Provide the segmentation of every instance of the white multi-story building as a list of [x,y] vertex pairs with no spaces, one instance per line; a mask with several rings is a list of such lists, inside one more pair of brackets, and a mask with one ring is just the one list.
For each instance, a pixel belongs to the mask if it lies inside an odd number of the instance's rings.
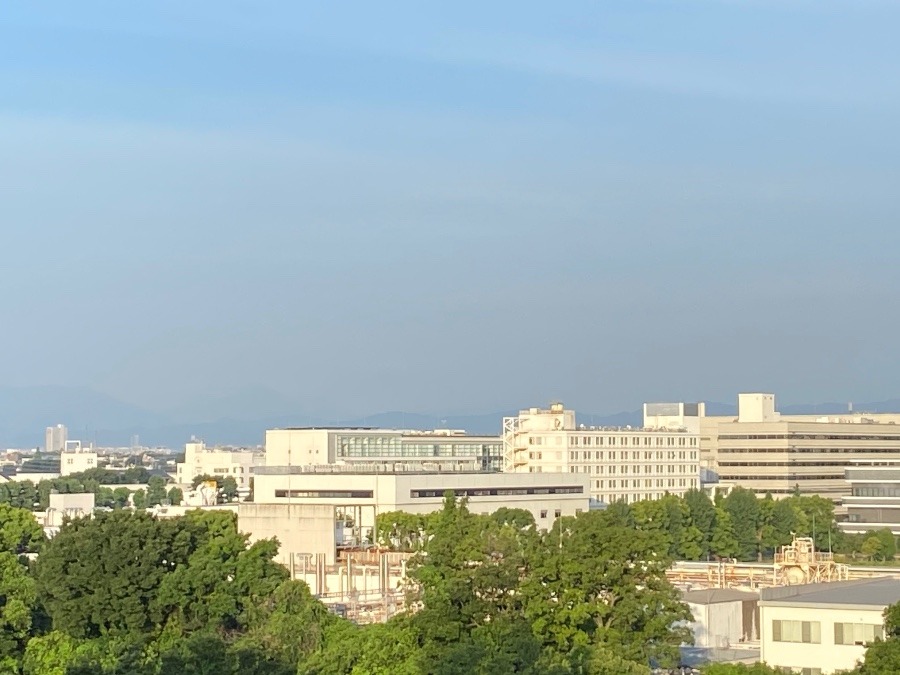
[[261,466],[265,463],[265,456],[262,452],[247,450],[240,450],[217,448],[207,448],[203,442],[198,440],[193,440],[185,444],[185,461],[176,464],[176,482],[183,484],[191,483],[195,477],[205,475],[218,478],[233,477],[239,488],[249,488],[251,478],[256,467]]
[[[446,493],[466,499],[468,508],[473,513],[489,514],[502,507],[525,509],[532,514],[539,529],[549,529],[557,517],[578,515],[589,510],[588,477],[584,475],[553,473],[517,475],[475,470],[436,471],[416,467],[400,470],[397,465],[337,465],[267,466],[256,469],[253,503],[241,503],[239,509],[239,527],[254,539],[277,536],[282,545],[282,560],[291,553],[325,554],[329,563],[334,561],[337,548],[345,543],[358,546],[368,542],[378,514],[399,511],[415,514],[426,514],[441,509]],[[352,522],[352,532],[344,528],[344,522]]]
[[46,428],[45,435],[45,451],[49,453],[57,453],[61,452],[66,448],[66,444],[68,440],[68,431],[66,425],[58,424]]
[[304,466],[318,464],[361,464],[394,462],[408,464],[439,464],[443,467],[462,466],[488,471],[500,471],[502,467],[502,442],[499,436],[469,436],[464,431],[448,430],[421,431],[363,428],[310,427],[300,428],[270,429],[266,433],[266,464],[272,466]]
[[900,580],[889,578],[875,578],[861,580],[768,588],[761,591],[761,659],[769,665],[805,675],[826,675],[853,669],[864,657],[867,644],[884,637],[883,612],[887,606],[900,601]]
[[699,435],[684,428],[667,429],[591,427],[576,424],[575,413],[556,402],[548,409],[533,408],[521,411],[518,416],[505,418],[503,424],[504,471],[519,473],[568,473],[583,474],[589,477],[590,495],[600,501],[608,503],[619,500],[630,502],[659,498],[667,494],[682,495],[690,489],[699,487]]
[[83,472],[92,469],[97,468],[98,454],[90,447],[84,449],[80,441],[66,441],[64,448],[60,455],[60,475],[64,476]]
[[900,428],[889,415],[871,417],[855,415],[839,416],[782,416],[776,409],[774,395],[766,393],[748,393],[738,395],[738,415],[700,417],[700,446],[704,465],[717,472],[721,480],[750,489],[761,495],[768,493],[777,498],[794,494],[817,495],[839,502],[850,495],[850,485],[845,479],[846,467],[865,463],[876,464],[896,462],[900,456]]

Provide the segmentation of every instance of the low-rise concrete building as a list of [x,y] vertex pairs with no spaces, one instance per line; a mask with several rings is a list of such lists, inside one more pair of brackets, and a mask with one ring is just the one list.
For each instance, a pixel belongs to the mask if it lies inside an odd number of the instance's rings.
[[723,650],[756,642],[759,638],[759,597],[758,593],[726,588],[722,589],[712,588],[689,591],[682,594],[682,598],[692,612],[695,621],[690,625],[695,638],[694,647]]
[[60,455],[60,475],[65,476],[73,474],[80,473],[97,468],[98,464],[98,454],[90,447],[84,448],[80,441],[66,441],[65,448]]
[[49,497],[49,506],[45,512],[35,512],[34,516],[48,537],[56,536],[65,519],[69,519],[92,516],[95,506],[95,496],[94,492],[86,493],[72,493],[62,494],[53,492]]
[[[440,471],[379,465],[364,466],[315,465],[304,467],[267,466],[256,469],[254,503],[240,504],[238,526],[254,540],[277,534],[286,560],[293,553],[313,554],[324,553],[329,564],[334,561],[340,545],[359,546],[372,542],[377,514],[396,511],[425,515],[440,509],[446,493],[466,499],[470,512],[488,514],[502,507],[525,509],[532,514],[539,528],[550,528],[557,517],[572,516],[590,510],[588,478],[579,474],[511,474],[476,471]],[[313,535],[313,529],[323,530]]]
[[867,644],[884,637],[883,614],[886,607],[900,601],[900,579],[879,577],[871,579],[767,588],[761,591],[761,657],[768,665],[807,675],[828,675],[853,668],[864,656]]
[[265,454],[259,451],[218,448],[208,448],[202,441],[193,440],[185,444],[185,461],[176,464],[176,482],[180,484],[190,484],[196,476],[208,475],[217,478],[224,478],[230,476],[234,478],[239,488],[248,488],[255,469],[265,463]]
[[499,471],[502,467],[502,441],[499,436],[471,436],[460,430],[444,429],[425,431],[365,428],[311,427],[266,430],[266,461],[267,465],[300,466],[318,464],[364,464],[394,462],[413,464],[438,462],[445,466],[452,464],[488,471]]

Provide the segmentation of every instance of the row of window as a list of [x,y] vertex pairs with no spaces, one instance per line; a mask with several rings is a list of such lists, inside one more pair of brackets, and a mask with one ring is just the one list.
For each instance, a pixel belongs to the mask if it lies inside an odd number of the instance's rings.
[[485,488],[420,489],[410,491],[410,498],[424,498],[443,497],[447,492],[451,492],[456,497],[491,496],[513,496],[536,495],[565,494],[582,494],[584,490],[583,486],[558,486],[554,487],[523,487],[513,488],[507,487]]
[[596,494],[593,496],[598,500],[608,504],[618,501],[629,503],[635,503],[641,501],[647,501],[659,499],[666,493],[654,493],[647,492],[643,493],[634,493],[622,494],[618,493]]
[[718,448],[718,454],[739,454],[743,453],[760,454],[864,454],[869,453],[876,454],[895,453],[900,452],[900,448],[896,447],[890,448],[872,448],[868,447],[862,448],[801,448],[792,447],[788,448]]
[[873,440],[895,442],[900,442],[900,435],[865,435],[853,433],[849,434],[821,434],[799,433],[792,432],[787,434],[721,434],[718,436],[719,440],[761,440],[784,439],[821,440]]
[[720,481],[727,481],[749,480],[768,481],[800,480],[804,481],[809,480],[843,480],[844,477],[842,473],[834,474],[820,474],[814,475],[787,473],[772,475],[752,475],[738,474],[732,475],[720,474]]
[[[776,642],[783,642],[821,644],[821,622],[815,621],[781,620],[772,620],[772,639]],[[884,639],[884,633],[883,626],[879,624],[847,623],[833,623],[834,645],[866,645],[878,639]]]
[[330,498],[353,499],[369,499],[373,498],[373,491],[359,490],[355,491],[343,490],[275,490],[275,498]]
[[[631,437],[623,436],[584,436],[580,437],[576,436],[566,437],[558,435],[549,437],[533,436],[528,436],[528,445],[536,446],[553,445],[562,446],[565,437],[567,441],[566,445],[577,446],[613,446],[625,447],[630,446],[634,447],[641,446],[649,447],[653,446],[660,447],[680,447],[697,446],[697,437],[647,436],[639,437],[635,436]],[[555,440],[551,444],[551,438]]]
[[[674,460],[676,459],[685,461],[697,459],[697,451],[686,451],[670,450],[668,451],[659,451],[655,452],[655,457],[653,452],[646,451],[642,453],[638,451],[632,451],[630,454],[626,451],[621,451],[619,457],[622,461],[627,461],[630,459],[633,461],[649,461],[655,459],[660,460],[664,459]],[[569,454],[570,461],[604,461],[606,453],[602,451],[570,451]],[[616,451],[609,451],[609,460],[617,460],[617,455]]]
[[[670,478],[668,479],[643,479],[643,487],[647,488],[654,487],[654,480],[656,488],[670,488],[681,487],[683,488],[696,487],[696,479],[676,479]],[[627,489],[629,486],[629,479],[611,479],[609,480],[595,480],[594,485],[595,489],[604,489],[607,487],[614,489],[618,487]],[[631,479],[631,488],[638,488],[642,487],[640,479]]]
[[[569,451],[569,462],[587,462],[602,461],[641,462],[652,461],[653,459],[665,461],[697,461],[697,452],[673,451],[664,452],[656,452],[654,457],[652,452],[642,452],[635,451],[630,454],[626,451],[617,452],[612,450],[608,454],[601,451]],[[563,451],[545,451],[548,460],[563,461]],[[544,460],[545,450],[531,450],[528,454],[530,460]]]
[[876,486],[868,485],[852,486],[852,495],[864,497],[900,497],[900,485]]
[[782,467],[786,466],[799,467],[835,467],[835,462],[822,462],[794,460],[796,461],[786,461],[782,462],[778,461],[748,462],[718,462],[719,467],[744,467],[748,466],[765,467]]
[[635,475],[650,474],[678,473],[683,474],[689,473],[693,474],[698,472],[698,467],[695,465],[690,466],[686,465],[668,465],[667,470],[665,465],[656,465],[654,470],[654,465],[643,465],[643,471],[641,471],[641,466],[617,465],[609,465],[608,467],[604,465],[593,465],[593,471],[591,471],[591,466],[570,466],[570,473],[587,473],[602,474],[607,473],[606,468],[610,475],[620,474],[625,475],[631,474]]

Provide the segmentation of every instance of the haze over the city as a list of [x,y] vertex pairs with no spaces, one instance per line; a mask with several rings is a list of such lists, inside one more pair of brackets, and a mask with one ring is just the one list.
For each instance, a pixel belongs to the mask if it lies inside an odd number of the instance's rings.
[[780,402],[877,401],[900,397],[896,299],[900,281],[900,146],[899,5],[885,2],[682,2],[458,3],[440,9],[416,3],[254,3],[236,7],[206,2],[8,4],[0,10],[0,322],[0,383],[7,387],[82,386],[154,411],[213,406],[222,398],[283,401],[308,415],[344,418],[391,410],[449,414],[499,411],[561,398],[574,408],[601,413],[635,409],[645,400],[734,400],[737,391],[775,391]]

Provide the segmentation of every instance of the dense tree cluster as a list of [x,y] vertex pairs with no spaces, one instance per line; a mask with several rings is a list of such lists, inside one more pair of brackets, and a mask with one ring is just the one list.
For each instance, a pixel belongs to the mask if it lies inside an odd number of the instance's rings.
[[[29,675],[196,674],[354,675],[407,674],[647,675],[652,667],[677,665],[680,645],[690,642],[688,610],[664,575],[673,558],[734,557],[753,559],[813,528],[818,541],[838,538],[829,501],[795,496],[778,502],[737,490],[712,502],[701,492],[610,508],[557,519],[550,531],[538,529],[529,512],[504,507],[491,515],[477,515],[448,495],[441,510],[427,516],[393,513],[380,515],[374,535],[383,546],[411,552],[406,611],[381,624],[360,627],[329,612],[301,582],[290,581],[284,568],[274,562],[276,540],[250,543],[238,533],[234,513],[192,511],[180,518],[160,520],[145,512],[120,509],[65,523],[53,540],[47,541],[29,511],[0,502],[0,672]],[[887,614],[887,640],[871,646],[857,675],[900,672],[900,609]],[[707,675],[769,675],[771,668],[761,666],[711,666]],[[165,483],[158,480],[147,486],[146,499],[166,498]],[[885,537],[876,534],[884,549],[890,547]]]
[[409,572],[417,590],[411,596],[417,611],[391,619],[386,625],[356,630],[355,636],[331,643],[301,672],[319,675],[378,673],[505,673],[562,674],[650,673],[650,664],[676,665],[679,645],[691,640],[687,629],[677,627],[690,616],[664,575],[671,562],[663,534],[654,530],[638,530],[618,509],[557,519],[551,531],[538,531],[529,512],[505,508],[489,516],[471,514],[465,506],[447,498],[442,511],[426,516],[394,513],[380,517],[375,536],[398,548],[417,551]]
[[736,558],[747,561],[768,559],[782,546],[790,543],[794,535],[814,538],[817,549],[877,560],[891,560],[896,552],[894,536],[887,530],[875,531],[860,535],[846,535],[839,530],[835,520],[833,502],[820,497],[795,495],[775,501],[769,494],[762,498],[743,488],[735,488],[726,496],[718,496],[713,500],[700,490],[691,490],[682,497],[668,495],[658,500],[637,502],[631,505],[616,502],[610,508],[621,512],[637,529],[658,531],[668,543],[668,553],[673,559],[696,560]]
[[[274,539],[249,545],[245,536],[238,534],[234,513],[193,511],[180,518],[159,520],[142,511],[118,510],[67,522],[53,539],[47,542],[29,512],[0,504],[0,672],[34,675],[218,673],[296,673],[299,662],[320,647],[325,630],[340,620],[311,596],[305,583],[288,581],[286,569],[272,560],[278,548]],[[17,554],[40,551],[35,563]]]
[[[95,494],[97,507],[120,508],[128,505],[131,491],[126,487],[114,488],[109,485],[144,484],[153,479],[145,467],[130,467],[123,471],[113,471],[102,468],[96,468],[80,473],[54,479],[46,479],[36,483],[29,480],[11,481],[0,484],[0,503],[30,510],[45,510],[49,504],[49,496],[53,491],[65,494],[91,492]],[[161,476],[158,480],[165,484],[165,480]]]
[[[448,497],[442,510],[427,519],[410,568],[409,602],[414,611],[396,616],[384,625],[357,626],[334,615],[311,596],[305,584],[288,580],[285,568],[273,562],[277,541],[252,543],[238,533],[233,513],[194,511],[181,518],[160,520],[140,511],[118,510],[68,522],[47,542],[28,512],[3,504],[0,513],[0,671],[27,675],[261,673],[310,675],[423,673],[646,674],[651,663],[675,664],[679,645],[690,637],[678,624],[689,615],[663,574],[670,561],[660,532],[637,530],[614,510],[558,519],[552,531],[538,531],[529,513],[512,509],[481,517]],[[33,563],[19,554],[40,552]]]

